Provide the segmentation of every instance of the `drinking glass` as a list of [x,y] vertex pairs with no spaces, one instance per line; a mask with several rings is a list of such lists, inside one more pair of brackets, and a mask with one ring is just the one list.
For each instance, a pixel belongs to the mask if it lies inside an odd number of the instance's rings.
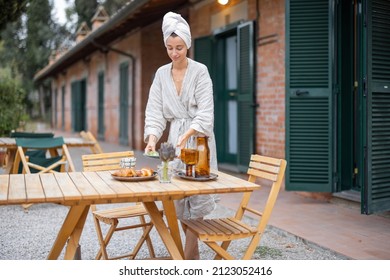
[[190,149],[186,148],[181,150],[180,158],[182,161],[186,166],[186,176],[189,177],[193,177],[193,168],[196,163],[197,163],[198,159],[198,151],[195,149]]

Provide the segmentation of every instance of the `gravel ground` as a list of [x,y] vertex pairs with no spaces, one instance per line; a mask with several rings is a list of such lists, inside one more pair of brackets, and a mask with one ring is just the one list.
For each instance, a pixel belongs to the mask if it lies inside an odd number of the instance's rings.
[[[21,206],[0,206],[0,260],[45,260],[61,224],[67,213],[67,207],[53,204],[35,204],[25,213]],[[252,259],[281,260],[342,260],[348,258],[329,250],[308,242],[269,225]],[[80,240],[81,248],[81,259],[90,260],[94,258],[98,248],[98,242],[91,214],[89,214]],[[127,246],[132,247],[136,242],[134,237],[129,236],[129,232],[124,231],[115,233],[109,248],[109,254],[124,254]],[[156,255],[161,257],[169,255],[154,228],[151,233],[155,248]],[[229,251],[234,257],[240,257],[248,241],[236,241],[231,244]],[[231,210],[222,206],[218,207],[209,217],[225,216],[233,214]],[[213,259],[214,256],[209,248],[203,244],[200,244],[200,251],[201,259]],[[145,244],[139,253],[138,258],[148,258],[148,253]],[[246,222],[253,223],[252,218],[246,218]],[[131,235],[140,234],[141,230],[135,233],[133,229]],[[100,208],[109,207],[101,204]],[[64,258],[62,253],[60,259]]]

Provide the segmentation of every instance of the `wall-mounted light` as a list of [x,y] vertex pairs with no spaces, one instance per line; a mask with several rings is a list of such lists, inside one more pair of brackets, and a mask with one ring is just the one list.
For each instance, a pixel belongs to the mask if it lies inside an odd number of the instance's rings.
[[222,5],[226,5],[229,1],[230,0],[218,0],[218,3]]

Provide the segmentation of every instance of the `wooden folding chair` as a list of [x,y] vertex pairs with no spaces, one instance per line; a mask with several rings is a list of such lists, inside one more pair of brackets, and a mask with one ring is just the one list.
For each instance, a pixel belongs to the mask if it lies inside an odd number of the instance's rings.
[[[184,229],[193,232],[198,238],[212,249],[216,254],[215,259],[234,259],[232,255],[226,252],[232,240],[247,238],[251,239],[242,259],[251,259],[256,249],[265,230],[276,201],[282,182],[287,164],[284,159],[279,159],[257,155],[252,155],[248,171],[249,176],[248,181],[255,182],[256,178],[260,178],[273,182],[266,203],[261,207],[263,212],[247,207],[252,193],[244,193],[242,200],[234,217],[226,218],[221,218],[198,220],[183,220]],[[246,211],[258,216],[258,223],[256,227],[244,223],[242,219]]]
[[[100,249],[95,259],[120,259],[127,257],[134,260],[145,241],[151,258],[156,258],[153,246],[149,234],[154,225],[150,222],[146,222],[145,218],[148,214],[143,205],[139,203],[125,207],[124,207],[101,210],[97,210],[96,205],[92,205],[91,208],[98,238],[99,239]],[[133,157],[134,153],[130,150],[125,152],[117,152],[82,155],[83,171],[101,171],[116,170],[120,168],[120,159],[126,157]],[[111,257],[108,256],[107,247],[115,231],[129,230],[142,227],[143,231],[143,234],[132,251],[131,253],[119,256]],[[134,218],[139,217],[139,223],[132,225],[119,227],[119,221],[123,219]],[[110,227],[104,237],[100,222],[110,225]]]
[[[69,172],[76,171],[68,149],[64,141],[63,137],[57,137],[55,138],[39,138],[35,139],[29,138],[15,138],[17,150],[13,167],[13,173],[39,173],[58,172]],[[28,155],[28,149],[37,150],[45,150],[50,156],[45,157],[39,156],[36,157]],[[19,172],[19,163],[22,163],[22,171]]]
[[[10,137],[13,138],[24,138],[33,139],[40,138],[38,139],[45,138],[52,138],[54,137],[54,133],[48,132],[21,132],[17,131],[15,132],[11,132]],[[42,158],[46,158],[47,149],[29,149],[25,152],[25,156],[28,157]],[[18,173],[22,173],[22,165],[20,162],[19,166]],[[13,155],[12,160],[14,157]]]
[[[75,171],[75,167],[67,147],[64,141],[63,137],[58,137],[54,138],[16,138],[17,149],[13,166],[12,174],[21,173],[42,173],[65,172],[70,172]],[[33,204],[22,204],[25,211]],[[44,151],[43,155],[38,153],[40,151]],[[29,150],[33,150],[34,153],[29,153]]]
[[96,154],[101,153],[103,153],[103,149],[101,147],[99,143],[92,133],[89,131],[81,131],[80,134],[80,136],[84,139],[88,141],[91,141],[95,143],[91,148],[92,153]]

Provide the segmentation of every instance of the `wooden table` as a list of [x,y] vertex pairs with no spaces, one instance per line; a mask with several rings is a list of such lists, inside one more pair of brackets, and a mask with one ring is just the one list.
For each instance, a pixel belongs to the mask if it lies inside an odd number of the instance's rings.
[[[11,173],[12,168],[17,148],[16,142],[15,138],[7,137],[0,137],[0,148],[6,148],[7,150],[8,158],[7,163],[5,167],[5,173]],[[68,148],[71,147],[93,147],[95,144],[95,142],[86,140],[80,137],[64,137],[64,141]]]
[[[0,175],[0,205],[10,205],[32,203],[55,203],[70,206],[69,211],[60,230],[49,254],[47,259],[58,259],[67,242],[64,259],[73,259],[80,239],[89,209],[91,204],[99,204],[133,202],[142,202],[148,212],[172,259],[183,259],[183,248],[173,200],[193,195],[202,194],[231,193],[250,192],[260,188],[260,186],[242,179],[223,173],[219,171],[217,180],[204,182],[189,181],[174,177],[171,183],[160,183],[157,179],[148,181],[134,182],[124,182],[113,179],[109,171],[101,172],[80,172],[33,174],[20,174]],[[162,202],[167,223],[163,219],[156,204],[156,200]]]

